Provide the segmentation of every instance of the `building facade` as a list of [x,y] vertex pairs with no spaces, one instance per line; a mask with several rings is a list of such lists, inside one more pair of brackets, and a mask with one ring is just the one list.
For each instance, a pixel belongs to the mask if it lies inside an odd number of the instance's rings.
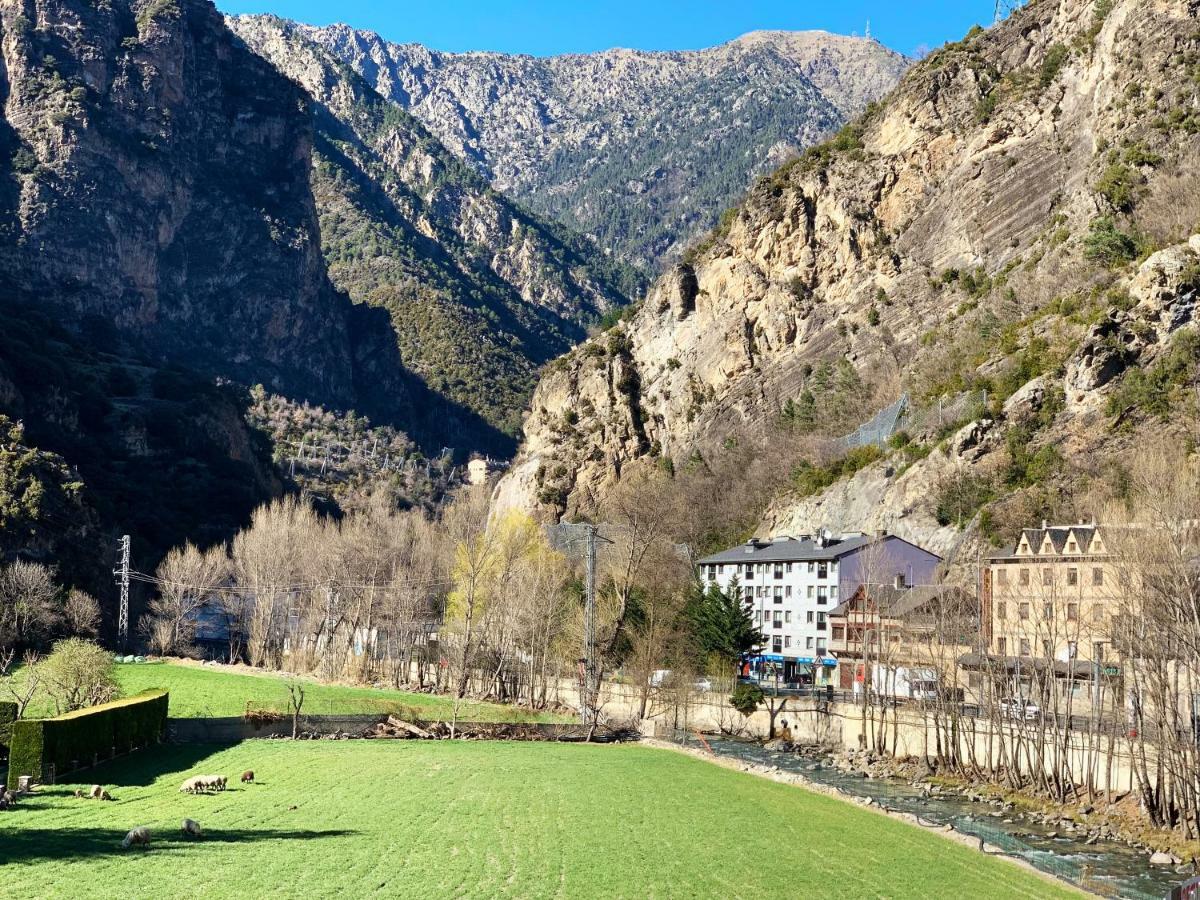
[[958,689],[958,659],[976,647],[980,630],[980,606],[975,594],[953,585],[915,585],[893,584],[861,586],[852,597],[830,612],[831,650],[838,660],[839,687],[857,693],[868,688],[883,696],[928,699],[938,695],[946,696]]
[[1024,529],[1015,548],[988,558],[981,576],[985,627],[990,653],[998,657],[1033,658],[1063,662],[1080,661],[1105,664],[1115,661],[1112,644],[1113,616],[1119,615],[1119,593],[1116,589],[1116,571],[1101,528],[1093,524],[1051,526],[1044,523],[1041,528]]
[[830,611],[853,595],[863,583],[873,582],[931,584],[941,557],[898,537],[881,532],[873,536],[860,533],[835,535],[826,530],[814,535],[782,536],[764,540],[755,539],[699,561],[700,577],[705,584],[717,584],[724,590],[737,589],[766,640],[752,666],[754,671],[789,684],[836,684],[837,659],[830,653]]

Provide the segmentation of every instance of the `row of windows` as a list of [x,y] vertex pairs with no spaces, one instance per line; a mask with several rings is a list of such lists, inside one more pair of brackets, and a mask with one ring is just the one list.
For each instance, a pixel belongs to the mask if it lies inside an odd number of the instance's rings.
[[[756,624],[778,628],[792,623],[792,611],[779,611],[759,610],[754,612],[754,620]],[[821,611],[807,611],[805,620],[807,624],[815,625],[818,630],[825,630],[827,626],[826,612]]]
[[[1052,586],[1055,582],[1055,567],[1043,567],[1040,571],[1041,582],[1042,586]],[[1091,568],[1091,585],[1096,586],[1102,586],[1105,582],[1104,568],[1099,565]],[[1076,567],[1068,567],[1066,571],[1066,585],[1073,586],[1080,583],[1080,570]],[[1021,586],[1028,586],[1031,582],[1031,570],[1027,567],[1022,567],[1017,572],[1017,583]],[[1003,567],[996,567],[996,584],[1005,586],[1008,582],[1008,569]]]
[[[808,650],[815,650],[818,655],[824,655],[826,652],[826,644],[824,638],[817,638],[814,645],[814,638],[810,636],[805,638],[804,648]],[[790,635],[777,636],[772,637],[772,652],[776,653],[780,653],[783,649],[792,647],[792,639]]]
[[[1032,641],[1028,638],[1019,638],[1014,641],[1014,648],[1020,656],[1027,657],[1032,656]],[[1092,646],[1092,660],[1099,662],[1104,661],[1106,644],[1102,642],[1095,642]],[[1043,658],[1049,659],[1054,657],[1054,644],[1049,640],[1043,639],[1040,643],[1041,654]],[[999,655],[1008,655],[1009,641],[1007,637],[996,637],[996,648]],[[1078,641],[1067,641],[1067,658],[1072,659],[1078,658]]]
[[[753,580],[756,575],[769,576],[775,579],[782,579],[785,575],[793,572],[795,567],[807,566],[807,572],[813,574],[820,579],[836,576],[837,561],[810,561],[806,563],[801,562],[757,563],[747,563],[743,566],[734,565],[730,566],[736,573],[740,567],[744,581]],[[710,564],[706,567],[708,581],[715,581],[718,575],[724,574],[726,565]]]
[[[1017,618],[1023,621],[1031,619],[1032,604],[1028,602],[1020,602],[1016,604]],[[1066,606],[1066,621],[1080,621],[1080,604],[1076,602],[1068,602]],[[1104,611],[1102,603],[1092,603],[1089,612],[1092,622],[1098,623],[1104,620]],[[1007,620],[1009,603],[998,600],[995,604],[995,618],[999,621]],[[1055,609],[1053,602],[1046,601],[1041,604],[1041,619],[1047,621],[1054,619]]]
[[[776,604],[780,604],[786,599],[790,599],[794,596],[792,586],[772,587],[743,587],[743,599],[748,604],[757,599],[770,599]],[[809,600],[815,600],[818,605],[826,605],[831,597],[830,588],[826,586],[816,586],[808,585],[805,596]]]

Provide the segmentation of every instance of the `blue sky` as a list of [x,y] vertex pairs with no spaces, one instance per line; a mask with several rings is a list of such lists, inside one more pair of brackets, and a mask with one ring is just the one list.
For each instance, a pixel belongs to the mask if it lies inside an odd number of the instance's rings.
[[755,29],[822,29],[844,34],[863,33],[869,18],[872,35],[886,45],[907,54],[959,38],[976,22],[987,26],[993,18],[994,0],[834,0],[606,0],[433,0],[429,2],[384,2],[361,0],[216,0],[217,6],[226,13],[270,13],[316,25],[340,22],[377,32],[394,42],[415,42],[446,51],[483,50],[544,55],[568,52],[591,52],[616,46],[640,49],[692,49],[711,46]]

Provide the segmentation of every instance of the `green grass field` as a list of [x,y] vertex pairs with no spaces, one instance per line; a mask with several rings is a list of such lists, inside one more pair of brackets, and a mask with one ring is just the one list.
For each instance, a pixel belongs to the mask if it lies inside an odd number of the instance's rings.
[[[115,761],[86,774],[86,784],[103,781],[115,795],[115,803],[74,799],[72,783],[48,787],[0,817],[0,894],[6,897],[579,897],[951,897],[994,898],[1078,896],[998,859],[835,799],[720,768],[680,754],[633,745],[570,745],[539,743],[361,741],[335,742],[248,741],[232,747],[172,746]],[[207,796],[181,795],[177,785],[190,774],[230,775],[230,791]],[[121,851],[117,845],[129,827],[148,825],[155,839],[148,850]],[[207,833],[199,840],[183,840],[178,827],[185,816],[198,820]],[[246,768],[254,768],[260,783],[242,787],[235,779]]]
[[[238,716],[245,712],[247,701],[252,701],[256,706],[287,710],[288,694],[285,679],[273,674],[243,674],[219,669],[165,662],[117,664],[116,675],[125,696],[154,687],[170,691],[170,715],[176,717]],[[389,712],[399,710],[414,717],[429,720],[450,718],[453,699],[444,696],[304,681],[306,692],[303,713],[310,714]],[[564,721],[563,717],[499,704],[465,702],[460,711],[460,719],[473,721],[548,722]],[[39,698],[27,711],[27,717],[53,715],[54,709],[47,698]]]

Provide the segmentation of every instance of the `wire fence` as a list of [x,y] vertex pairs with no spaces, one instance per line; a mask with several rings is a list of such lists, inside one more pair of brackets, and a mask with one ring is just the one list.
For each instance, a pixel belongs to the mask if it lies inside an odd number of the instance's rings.
[[882,409],[852,432],[835,440],[835,447],[842,452],[865,446],[886,446],[893,436],[902,431],[914,435],[939,435],[950,428],[984,415],[987,409],[988,391],[968,391],[953,397],[941,397],[925,406],[917,407],[912,404],[908,394],[904,394],[896,401]]

